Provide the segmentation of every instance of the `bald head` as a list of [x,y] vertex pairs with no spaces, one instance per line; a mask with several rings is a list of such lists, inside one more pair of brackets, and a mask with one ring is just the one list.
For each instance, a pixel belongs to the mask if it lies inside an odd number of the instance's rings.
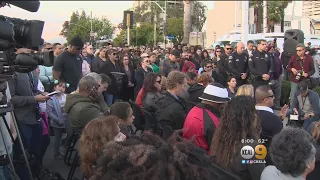
[[263,102],[265,98],[270,96],[271,92],[270,94],[270,90],[272,92],[271,88],[269,88],[271,87],[267,85],[264,85],[257,87],[255,91],[255,99],[257,104],[262,103],[263,103]]
[[81,92],[85,93],[89,93],[93,87],[97,87],[95,88],[98,89],[98,85],[99,86],[97,82],[93,77],[89,76],[85,76],[81,78],[79,84],[79,90],[80,94]]
[[245,48],[245,47],[244,43],[240,42],[238,42],[236,46],[238,48],[236,49],[238,54],[242,54],[244,52]]

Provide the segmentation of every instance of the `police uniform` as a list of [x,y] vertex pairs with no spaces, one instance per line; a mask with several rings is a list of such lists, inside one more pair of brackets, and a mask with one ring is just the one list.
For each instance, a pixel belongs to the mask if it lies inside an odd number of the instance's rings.
[[[255,89],[256,87],[263,85],[268,85],[271,78],[272,72],[272,61],[271,56],[268,52],[264,51],[260,52],[261,51],[257,50],[253,52],[252,57],[249,58],[249,67],[251,75],[253,81],[252,83]],[[270,76],[269,80],[263,80],[262,77],[263,74],[267,74]]]
[[[235,77],[237,81],[237,86],[240,86],[247,83],[247,80],[249,72],[248,63],[249,57],[245,53],[239,54],[236,52],[232,52],[228,59],[229,61],[229,69],[233,77]],[[246,73],[247,75],[246,79],[242,79],[241,76],[242,73]]]
[[230,56],[224,55],[223,54],[221,58],[218,62],[217,60],[217,65],[219,73],[218,75],[218,79],[217,81],[221,84],[226,87],[227,85],[227,78],[230,72],[229,73],[228,58]]

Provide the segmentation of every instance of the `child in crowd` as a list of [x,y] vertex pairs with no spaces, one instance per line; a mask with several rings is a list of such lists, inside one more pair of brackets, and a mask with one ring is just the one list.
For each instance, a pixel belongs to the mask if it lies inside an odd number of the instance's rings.
[[62,135],[65,131],[67,124],[67,115],[64,111],[63,109],[65,104],[66,98],[66,96],[65,91],[68,86],[66,83],[61,81],[55,80],[54,83],[54,90],[59,93],[52,96],[50,100],[47,101],[47,112],[50,119],[50,124],[53,128],[55,136],[54,149],[54,158],[56,159],[62,157],[61,153],[60,152],[60,144],[62,137]]
[[[40,157],[41,159],[41,163],[42,165],[42,160],[48,147],[50,143],[49,130],[48,120],[48,116],[46,112],[46,102],[42,103],[38,103],[39,110],[41,114],[42,120],[43,130],[42,134],[41,147]],[[36,86],[39,93],[44,93],[45,91],[44,87],[39,78],[37,78],[38,82],[34,85]],[[35,70],[34,75],[37,77],[39,77],[40,71],[39,65]]]

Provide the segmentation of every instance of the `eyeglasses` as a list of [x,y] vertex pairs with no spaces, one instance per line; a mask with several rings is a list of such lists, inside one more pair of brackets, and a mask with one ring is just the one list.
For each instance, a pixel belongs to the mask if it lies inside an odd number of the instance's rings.
[[146,60],[145,63],[150,63],[150,61],[148,60]]
[[115,56],[119,55],[116,53],[111,54],[114,56]]
[[266,97],[263,99],[270,98],[274,98],[276,96],[274,95],[270,95]]

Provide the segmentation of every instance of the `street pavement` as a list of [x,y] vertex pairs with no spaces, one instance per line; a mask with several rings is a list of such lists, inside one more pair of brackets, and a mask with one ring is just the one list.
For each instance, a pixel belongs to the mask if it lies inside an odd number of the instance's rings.
[[[68,174],[70,169],[70,167],[65,164],[63,160],[64,159],[54,159],[53,156],[53,150],[54,138],[53,136],[49,139],[51,139],[50,145],[49,145],[45,155],[43,161],[44,168],[48,169],[51,172],[57,172],[61,174],[63,178],[67,179]],[[80,167],[77,167],[74,177],[80,180],[81,174]]]

